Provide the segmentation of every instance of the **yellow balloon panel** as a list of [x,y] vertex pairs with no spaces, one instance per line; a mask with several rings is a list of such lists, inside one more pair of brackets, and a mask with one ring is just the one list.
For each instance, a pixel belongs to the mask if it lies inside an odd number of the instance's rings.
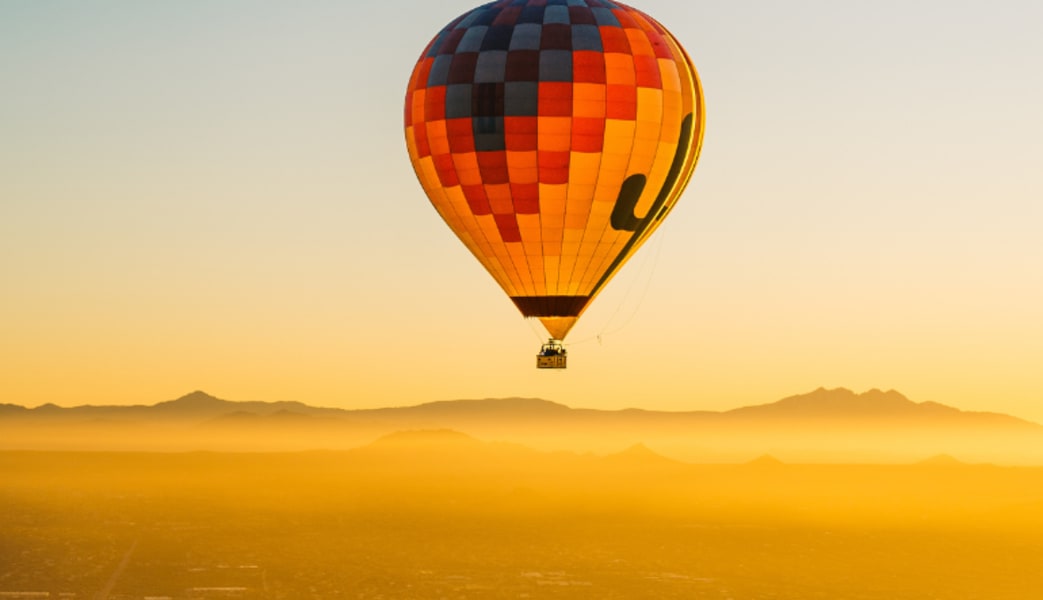
[[669,212],[692,175],[701,141],[703,121],[702,91],[690,60],[673,36],[649,16],[624,5],[604,0],[572,0],[566,5],[549,5],[545,0],[504,0],[479,7],[454,20],[433,39],[413,70],[404,106],[407,150],[422,186],[441,216],[508,294],[525,316],[539,317],[554,337],[562,339],[595,295]]

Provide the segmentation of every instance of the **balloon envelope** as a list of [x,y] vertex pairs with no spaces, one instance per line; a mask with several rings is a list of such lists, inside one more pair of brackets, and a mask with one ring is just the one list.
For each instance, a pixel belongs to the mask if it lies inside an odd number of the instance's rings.
[[411,75],[405,101],[405,136],[409,155],[421,185],[439,214],[527,317],[539,318],[553,338],[563,339],[593,298],[669,213],[689,180],[701,146],[704,117],[702,93],[695,67],[676,39],[658,22],[634,8],[606,0],[501,0],[475,8],[447,24],[425,48]]

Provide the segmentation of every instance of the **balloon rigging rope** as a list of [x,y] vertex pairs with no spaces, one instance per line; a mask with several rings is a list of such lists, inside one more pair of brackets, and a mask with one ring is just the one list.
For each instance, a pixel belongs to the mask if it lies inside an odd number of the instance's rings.
[[665,223],[660,226],[654,241],[655,249],[654,253],[645,255],[638,267],[638,274],[644,272],[650,259],[652,263],[647,275],[644,279],[644,284],[637,302],[623,323],[613,329],[608,330],[638,283],[636,273],[634,279],[632,279],[623,296],[599,333],[594,336],[563,345],[570,346],[582,344],[596,340],[600,345],[604,336],[612,335],[626,328],[639,311],[650,287],[660,255],[667,228]]
[[600,335],[610,335],[620,331],[629,325],[629,324],[639,312],[643,304],[651,285],[658,264],[666,233],[665,228],[661,228],[659,238],[656,242],[656,247],[648,273],[641,290],[637,303],[632,310],[623,323],[610,331],[604,332]]
[[542,343],[545,341],[545,337],[541,334],[535,324],[536,318],[526,318],[525,320],[529,325],[535,337]]

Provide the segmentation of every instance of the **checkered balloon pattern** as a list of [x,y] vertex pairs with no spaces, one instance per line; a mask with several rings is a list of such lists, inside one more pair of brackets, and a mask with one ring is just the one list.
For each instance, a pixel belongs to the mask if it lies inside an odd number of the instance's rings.
[[447,24],[426,47],[412,72],[405,100],[405,135],[409,156],[423,188],[439,214],[504,289],[525,316],[540,318],[553,338],[562,339],[601,288],[658,225],[674,205],[693,172],[702,140],[704,113],[701,87],[691,60],[674,37],[660,23],[634,8],[607,0],[501,0],[475,8]]

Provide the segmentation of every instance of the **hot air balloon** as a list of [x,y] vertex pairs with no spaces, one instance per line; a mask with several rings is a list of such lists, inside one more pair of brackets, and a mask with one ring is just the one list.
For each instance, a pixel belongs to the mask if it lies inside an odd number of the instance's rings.
[[704,110],[701,86],[693,64],[675,37],[653,18],[629,6],[607,0],[499,0],[472,9],[447,24],[424,49],[410,77],[405,100],[405,137],[409,156],[422,187],[440,216],[499,284],[525,317],[538,318],[552,338],[537,357],[537,367],[565,367],[565,352],[561,342],[596,295],[668,215],[691,178],[703,137]]

